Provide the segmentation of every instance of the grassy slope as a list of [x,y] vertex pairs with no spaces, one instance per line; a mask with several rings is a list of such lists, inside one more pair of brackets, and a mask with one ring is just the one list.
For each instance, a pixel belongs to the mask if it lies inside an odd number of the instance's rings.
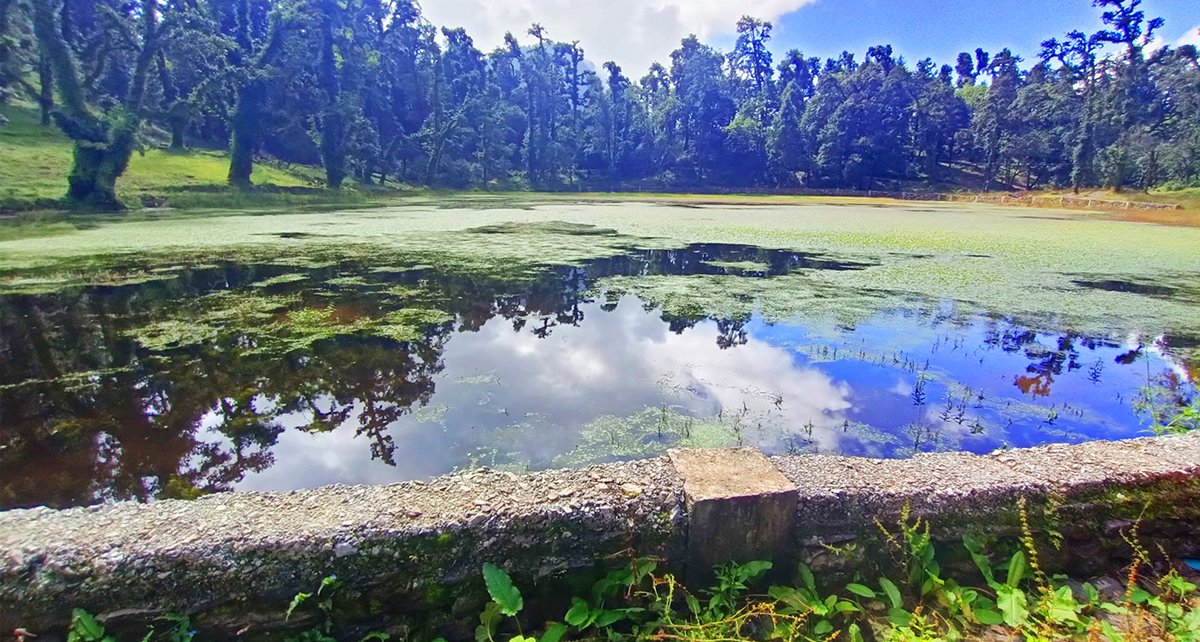
[[[118,194],[132,205],[139,205],[143,197],[165,198],[169,204],[179,207],[234,207],[258,204],[271,205],[297,201],[356,200],[352,192],[338,196],[266,194],[243,195],[224,188],[229,165],[227,153],[208,151],[190,151],[186,153],[173,153],[159,148],[149,148],[131,158],[129,170],[118,180]],[[71,143],[55,126],[42,127],[36,108],[14,104],[0,110],[9,122],[0,127],[0,209],[6,207],[25,208],[30,203],[61,198],[67,190],[67,178],[72,162]],[[254,184],[290,188],[319,186],[322,176],[316,168],[301,166],[282,168],[259,164],[253,173]]]

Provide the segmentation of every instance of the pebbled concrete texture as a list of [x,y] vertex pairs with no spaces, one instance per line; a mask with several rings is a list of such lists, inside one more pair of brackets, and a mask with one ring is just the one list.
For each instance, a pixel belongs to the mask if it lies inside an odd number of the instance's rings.
[[[75,605],[117,620],[167,612],[192,614],[198,625],[222,620],[227,633],[281,619],[286,600],[332,573],[356,587],[375,590],[403,610],[445,609],[445,596],[477,580],[482,562],[500,563],[524,586],[592,569],[600,561],[647,554],[665,560],[664,568],[704,568],[720,556],[800,557],[819,570],[839,571],[865,562],[863,555],[878,553],[879,524],[894,524],[907,505],[913,515],[929,519],[936,538],[953,543],[966,534],[1010,536],[1019,531],[1017,501],[1026,499],[1034,529],[1061,531],[1066,543],[1060,562],[1065,567],[1109,564],[1127,548],[1120,535],[1139,517],[1142,537],[1174,554],[1200,554],[1200,434],[1004,451],[982,456],[959,453],[923,455],[902,461],[827,456],[765,457],[754,451],[675,451],[669,457],[520,476],[483,470],[414,483],[369,487],[336,486],[289,493],[238,493],[145,505],[129,503],[57,511],[40,509],[0,512],[0,629],[61,627]],[[827,545],[859,544],[860,556],[831,556]],[[259,607],[272,615],[256,621],[246,614]]]
[[195,614],[227,604],[285,600],[331,573],[355,587],[388,586],[390,591],[424,597],[431,589],[478,579],[482,562],[493,561],[526,582],[594,565],[596,560],[632,548],[667,557],[678,557],[670,548],[679,545],[682,483],[665,457],[649,460],[522,476],[481,470],[430,481],[373,487],[332,486],[311,491],[212,495],[195,501],[165,501],[147,505],[131,503],[56,511],[40,509],[0,512],[0,631],[23,625],[33,630],[62,623],[75,605],[101,614],[132,609]]

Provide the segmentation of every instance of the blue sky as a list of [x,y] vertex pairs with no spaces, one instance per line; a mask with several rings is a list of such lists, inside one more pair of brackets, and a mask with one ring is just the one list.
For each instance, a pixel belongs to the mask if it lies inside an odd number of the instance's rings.
[[[1007,46],[1027,60],[1035,59],[1043,41],[1075,29],[1092,32],[1101,28],[1100,9],[1091,6],[1087,0],[939,0],[920,2],[899,2],[895,0],[817,0],[776,20],[774,49],[780,53],[794,47],[811,56],[834,57],[844,50],[854,52],[860,60],[868,47],[878,44],[890,44],[911,63],[929,56],[940,64],[952,64],[959,51],[973,51],[977,46],[994,53]],[[1194,36],[1200,21],[1200,0],[1145,0],[1143,6],[1148,16],[1163,16],[1167,21],[1160,40],[1173,44],[1186,34]],[[710,40],[723,47],[731,47],[733,35],[719,35]]]
[[[633,78],[640,78],[653,60],[669,64],[669,54],[688,33],[727,51],[733,45],[736,21],[746,13],[776,24],[774,50],[780,54],[793,47],[823,58],[837,55],[845,48],[861,58],[867,47],[886,42],[912,63],[926,56],[951,65],[958,52],[981,47],[993,52],[1007,46],[1027,59],[1035,58],[1041,41],[1077,29],[1092,31],[1100,28],[1100,12],[1086,0],[421,0],[426,15],[436,26],[465,27],[481,49],[489,52],[502,43],[505,31],[511,31],[524,43],[532,42],[526,32],[534,21],[546,28],[550,37],[564,42],[579,41],[588,59],[598,65],[613,59]],[[1145,0],[1143,7],[1149,16],[1160,15],[1169,21],[1161,36],[1165,44],[1174,44],[1185,34],[1200,44],[1200,0]]]

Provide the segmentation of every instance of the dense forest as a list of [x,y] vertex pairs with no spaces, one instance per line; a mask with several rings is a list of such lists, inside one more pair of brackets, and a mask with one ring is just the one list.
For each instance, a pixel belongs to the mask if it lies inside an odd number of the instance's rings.
[[724,53],[690,36],[669,57],[639,75],[610,61],[597,66],[568,34],[550,34],[537,24],[490,52],[482,52],[465,30],[431,25],[415,0],[0,0],[0,101],[33,101],[76,145],[68,198],[98,206],[116,205],[115,180],[153,131],[169,146],[229,148],[229,184],[249,187],[255,163],[265,157],[323,166],[330,188],[353,178],[360,182],[503,189],[915,188],[973,181],[980,188],[1108,187],[1117,189],[1200,184],[1200,60],[1195,46],[1150,47],[1163,20],[1146,16],[1139,0],[1098,0],[1098,31],[1075,31],[1044,43],[1038,60],[1025,60],[1006,50],[962,52],[951,66],[926,59],[911,64],[886,44],[824,61],[793,50],[776,61],[769,48],[773,25],[748,16],[738,21],[734,51]]

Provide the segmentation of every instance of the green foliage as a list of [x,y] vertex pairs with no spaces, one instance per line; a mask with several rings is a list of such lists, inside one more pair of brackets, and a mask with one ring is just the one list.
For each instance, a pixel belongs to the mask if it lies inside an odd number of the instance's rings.
[[105,628],[97,622],[91,614],[81,609],[74,609],[72,615],[70,629],[68,633],[68,642],[115,642],[115,638],[106,635]]
[[749,588],[749,583],[761,576],[772,568],[773,564],[768,561],[753,561],[745,564],[729,563],[716,569],[717,584],[708,603],[708,612],[715,617],[728,617],[733,613],[738,601]]
[[1190,398],[1185,386],[1171,375],[1153,378],[1147,377],[1147,383],[1140,388],[1134,403],[1134,411],[1149,420],[1149,431],[1155,435],[1174,434],[1181,434],[1200,429],[1200,397]]
[[521,593],[513,584],[510,577],[501,569],[490,563],[484,563],[483,568],[483,573],[488,592],[503,614],[509,616],[515,616],[522,610],[524,605]]
[[[150,627],[141,639],[141,642],[191,642],[197,634],[192,628],[190,619],[185,616],[168,615],[157,619],[158,624]],[[68,642],[117,642],[117,638],[107,633],[106,628],[99,623],[93,615],[82,609],[75,608],[73,612],[67,637]]]
[[[926,59],[910,64],[888,44],[869,48],[860,62],[851,52],[822,61],[791,50],[777,66],[769,47],[773,24],[747,15],[736,23],[738,37],[728,55],[690,36],[642,78],[632,78],[613,62],[591,65],[581,44],[537,26],[485,54],[463,29],[438,29],[426,22],[418,2],[261,0],[253,11],[203,10],[204,4],[113,3],[106,20],[71,20],[80,42],[123,41],[123,47],[97,48],[95,61],[64,40],[58,1],[46,0],[0,24],[0,42],[16,52],[0,61],[0,103],[24,93],[54,119],[74,150],[57,175],[74,201],[116,208],[136,198],[116,181],[131,171],[142,148],[159,145],[185,159],[186,137],[214,146],[229,144],[229,160],[181,181],[235,186],[225,197],[265,181],[264,149],[291,163],[308,163],[305,180],[350,192],[380,183],[487,189],[680,188],[788,187],[865,189],[952,182],[972,188],[1195,186],[1199,181],[1200,74],[1194,46],[1149,51],[1146,38],[1162,23],[1139,12],[1100,14],[1104,29],[1089,35],[1077,30],[1046,43],[1039,62],[1026,63],[1008,50],[959,54],[955,68]],[[151,150],[169,172],[174,158]],[[9,203],[27,207],[36,202],[19,197]],[[52,64],[38,65],[36,49]]]

